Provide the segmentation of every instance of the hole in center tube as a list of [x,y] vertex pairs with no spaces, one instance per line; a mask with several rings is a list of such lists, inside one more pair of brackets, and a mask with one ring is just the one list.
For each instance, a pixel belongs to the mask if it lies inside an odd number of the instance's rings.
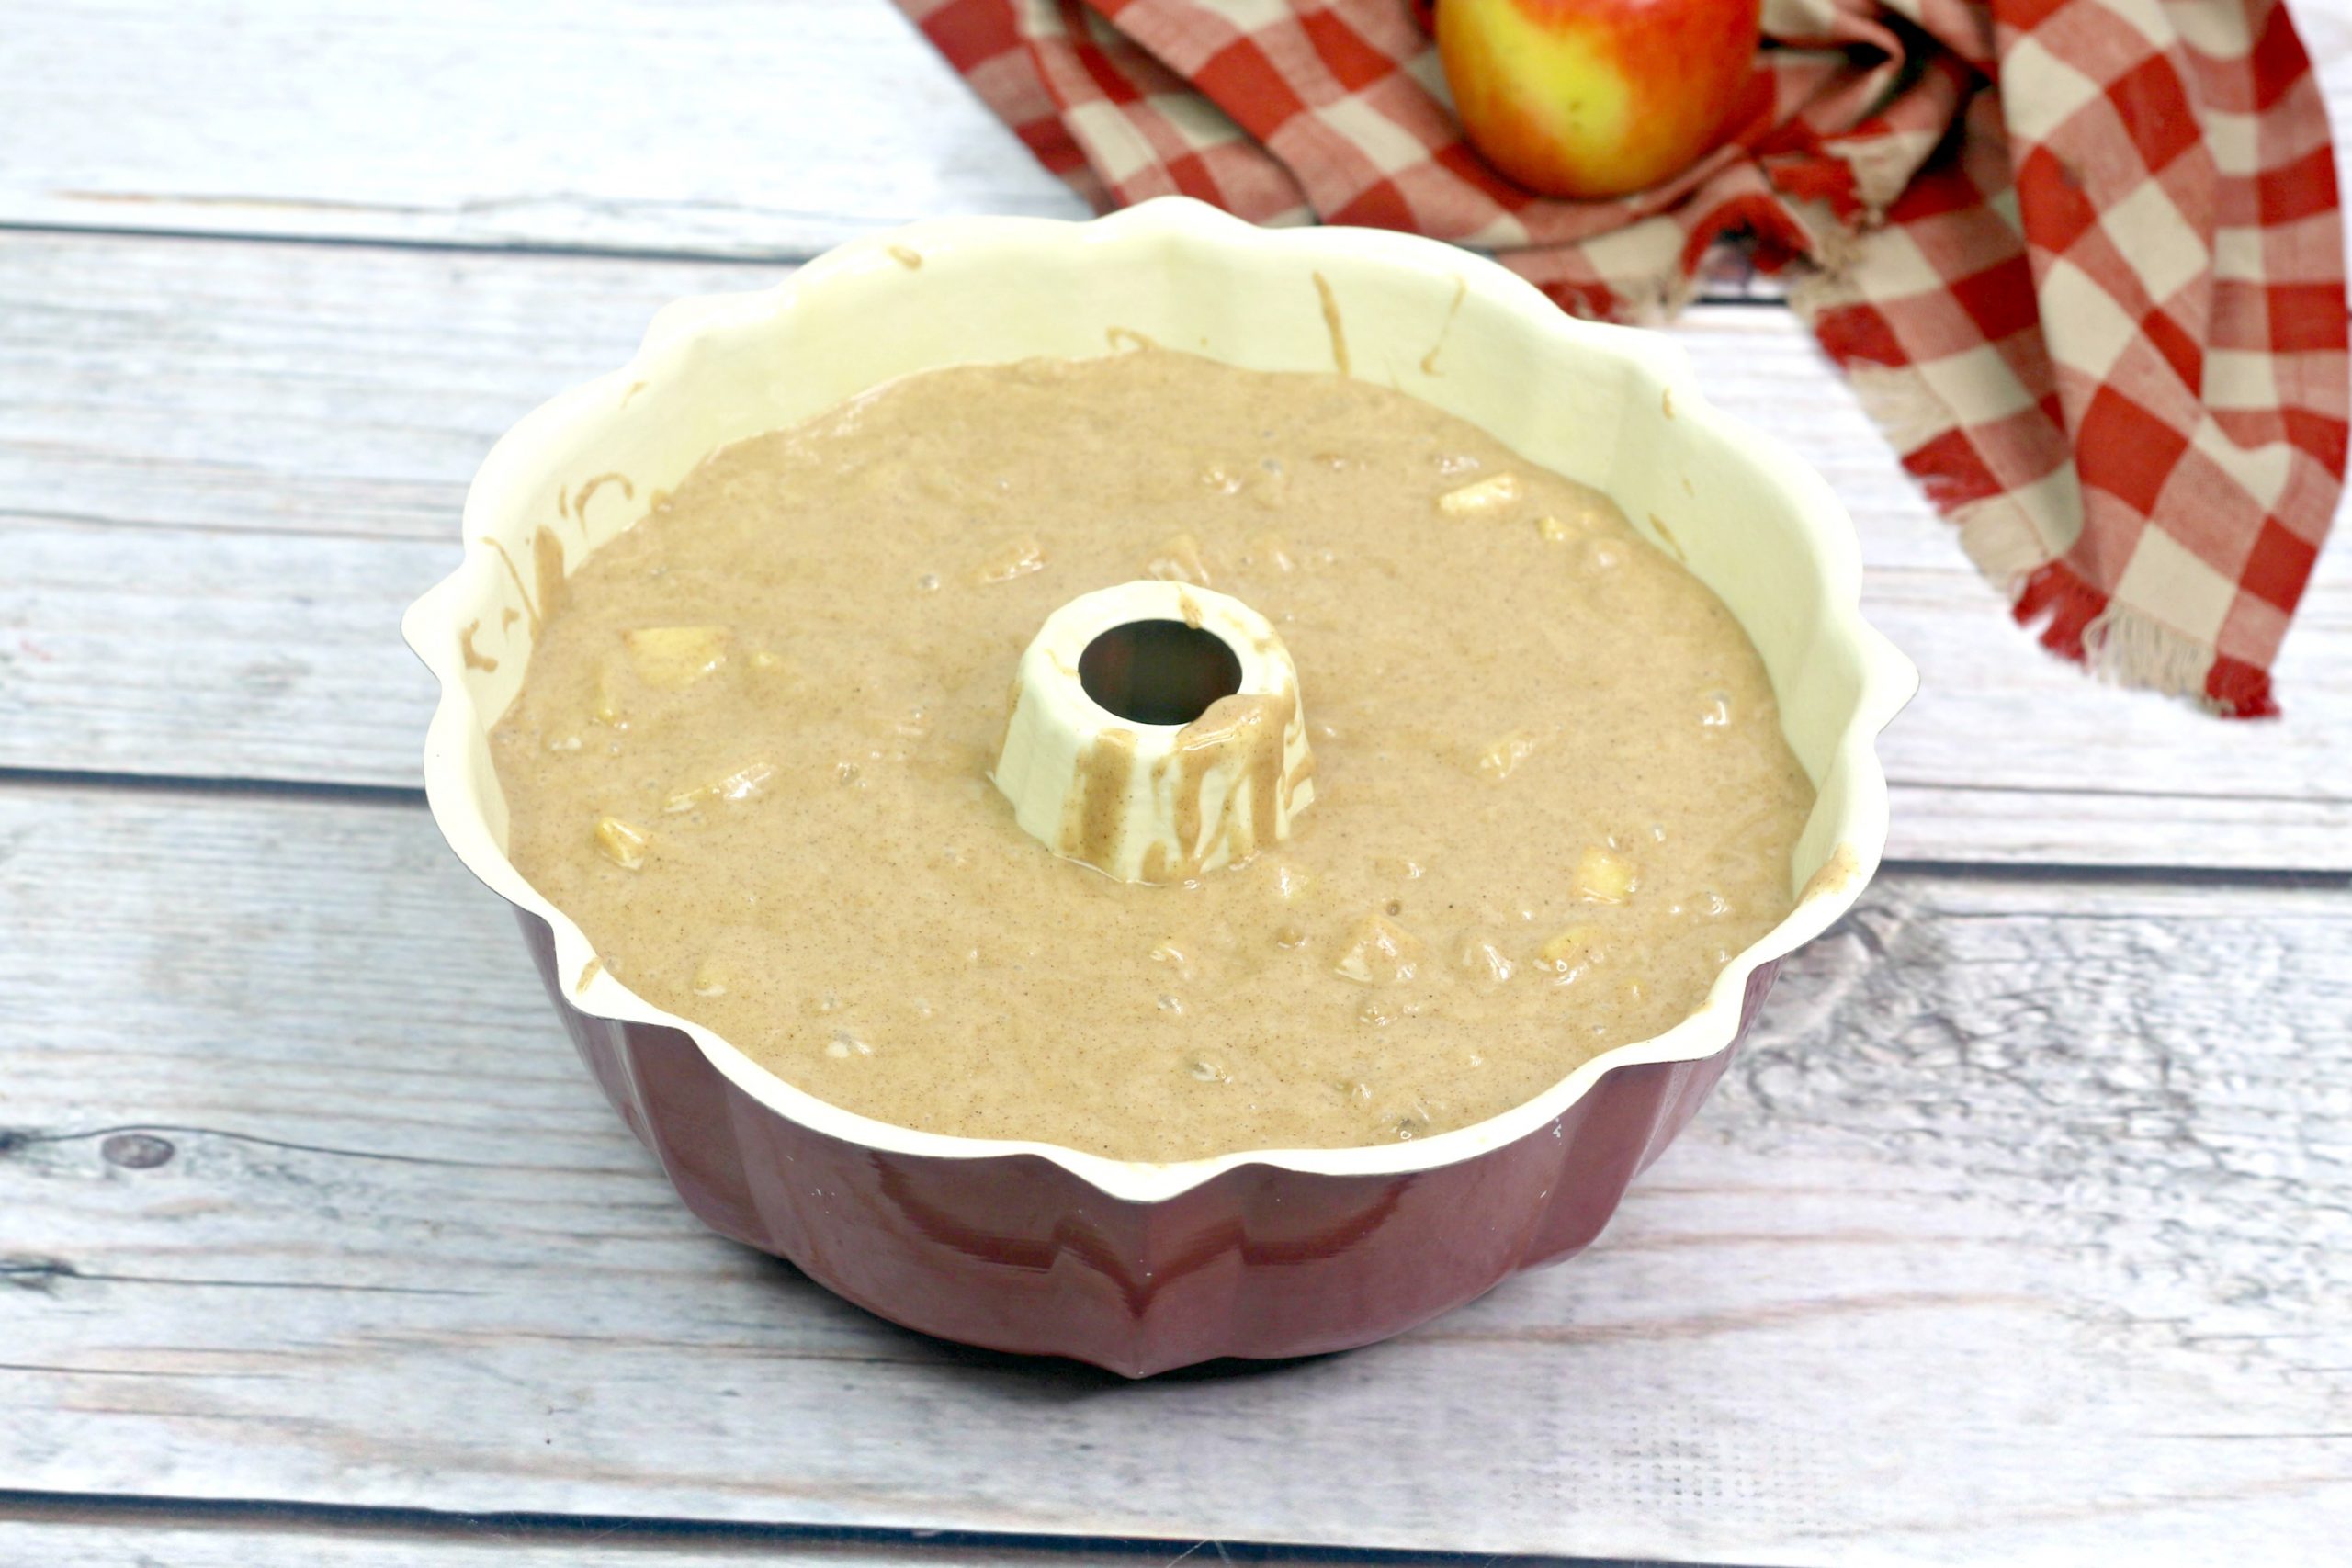
[[1128,623],[1102,632],[1083,650],[1079,662],[1080,682],[1089,697],[1111,714],[1136,724],[1179,727],[1193,722],[1216,702],[1240,690],[1242,671],[1238,654],[1216,635],[1179,621],[1152,620]]

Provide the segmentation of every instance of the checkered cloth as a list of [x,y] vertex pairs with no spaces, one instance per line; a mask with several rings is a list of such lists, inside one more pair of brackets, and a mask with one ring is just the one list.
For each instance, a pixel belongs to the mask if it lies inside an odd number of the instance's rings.
[[1961,524],[1964,547],[2052,649],[2129,682],[2198,696],[2226,715],[2275,715],[2267,673],[2332,516],[2346,466],[2347,389],[2344,238],[2324,103],[2282,3],[2268,0],[1765,0],[1767,42],[1729,143],[1668,184],[1624,199],[1577,203],[1533,196],[1487,167],[1459,136],[1420,5],[1400,0],[896,0],[1043,162],[1102,209],[1168,193],[1197,197],[1260,223],[1337,222],[1412,230],[1492,252],[1572,311],[1618,320],[1652,320],[1681,302],[1717,238],[1740,233],[1762,267],[1790,272],[1792,301],[1842,367],[1936,504]]

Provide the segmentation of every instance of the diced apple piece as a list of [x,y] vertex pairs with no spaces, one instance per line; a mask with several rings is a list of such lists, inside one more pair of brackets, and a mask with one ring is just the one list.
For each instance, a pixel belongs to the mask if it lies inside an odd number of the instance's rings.
[[746,764],[711,782],[679,791],[669,796],[664,805],[666,813],[680,813],[691,810],[707,802],[740,802],[750,798],[760,792],[775,775],[775,768],[763,761],[753,761]]
[[625,870],[637,871],[643,863],[649,840],[645,832],[616,818],[605,816],[595,824],[594,837],[599,850],[612,862]]
[[691,987],[696,995],[714,998],[727,994],[732,976],[730,968],[715,957],[706,957],[697,965],[691,978]]
[[1333,969],[1340,976],[1366,985],[1396,985],[1412,977],[1418,966],[1421,945],[1417,938],[1380,914],[1368,915],[1357,924]]
[[1474,481],[1442,494],[1436,502],[1440,511],[1449,517],[1461,518],[1492,515],[1515,505],[1521,499],[1523,487],[1515,474],[1504,473]]
[[1006,542],[982,562],[976,574],[978,581],[983,583],[1001,582],[1041,570],[1046,564],[1042,547],[1034,537],[1026,536]]
[[1538,951],[1537,966],[1562,976],[1572,978],[1595,961],[1599,951],[1600,928],[1586,923],[1567,928],[1545,942]]
[[1475,931],[1463,939],[1456,956],[1458,965],[1476,979],[1491,984],[1500,984],[1509,980],[1515,971],[1515,964],[1490,937]]
[[618,728],[626,724],[626,709],[622,699],[619,671],[608,658],[598,664],[595,673],[591,712],[596,721],[609,727]]
[[1589,903],[1618,904],[1624,902],[1635,885],[1634,868],[1628,860],[1600,846],[1590,846],[1584,851],[1578,862],[1574,883],[1577,896]]
[[661,690],[682,690],[709,674],[726,661],[729,633],[726,627],[711,626],[636,627],[621,634],[639,679],[647,685]]
[[1526,729],[1515,729],[1498,738],[1481,750],[1476,760],[1476,770],[1481,777],[1491,783],[1501,783],[1539,748],[1542,739]]
[[775,768],[763,761],[753,761],[737,769],[721,779],[716,787],[719,799],[733,802],[747,799],[763,788],[775,773]]
[[1180,980],[1192,980],[1194,976],[1194,968],[1191,956],[1172,942],[1163,941],[1150,951],[1149,957],[1155,963],[1164,965]]
[[1155,580],[1177,581],[1198,587],[1210,587],[1210,573],[1204,560],[1198,541],[1190,533],[1181,533],[1164,542],[1146,563],[1145,575]]
[[1543,537],[1554,543],[1566,543],[1593,536],[1606,531],[1613,509],[1598,492],[1572,501],[1565,510],[1538,518],[1537,526]]
[[1250,542],[1250,555],[1244,558],[1244,564],[1260,566],[1279,572],[1289,572],[1295,570],[1296,561],[1286,541],[1279,535],[1267,534],[1255,536]]

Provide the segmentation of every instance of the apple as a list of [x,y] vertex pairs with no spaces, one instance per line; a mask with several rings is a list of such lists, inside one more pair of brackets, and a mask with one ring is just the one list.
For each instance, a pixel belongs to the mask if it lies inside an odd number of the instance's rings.
[[1597,198],[1641,190],[1679,173],[1719,142],[1744,94],[1759,40],[1759,0],[1438,0],[1434,29],[1442,66],[1468,140],[1495,168],[1523,186],[1552,196]]

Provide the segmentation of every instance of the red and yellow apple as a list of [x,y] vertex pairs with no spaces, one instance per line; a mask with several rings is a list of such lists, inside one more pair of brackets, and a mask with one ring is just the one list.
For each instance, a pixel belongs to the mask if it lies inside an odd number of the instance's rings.
[[1578,197],[1612,197],[1648,187],[1682,171],[1719,142],[1745,93],[1759,39],[1759,0],[1437,0],[1434,34],[1460,119],[1472,144],[1498,170],[1522,186],[1547,195]]

